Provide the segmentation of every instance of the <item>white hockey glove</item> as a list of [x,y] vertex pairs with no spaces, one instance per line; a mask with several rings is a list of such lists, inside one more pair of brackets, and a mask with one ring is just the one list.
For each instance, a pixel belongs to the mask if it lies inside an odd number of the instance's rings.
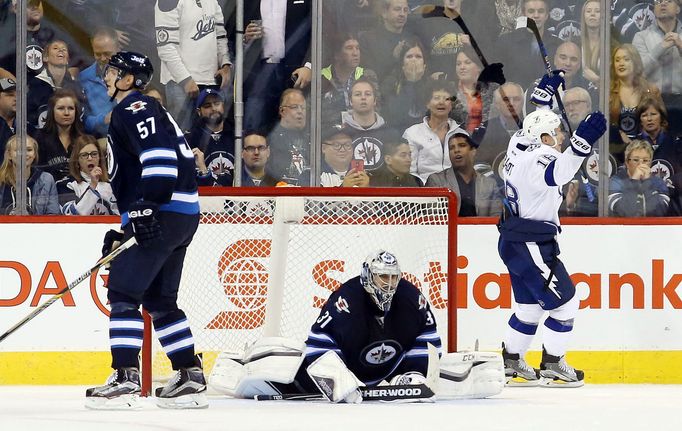
[[346,366],[336,352],[332,351],[328,351],[309,365],[306,370],[310,377],[327,400],[334,403],[342,402],[351,403],[358,403],[362,402],[362,394],[359,387],[362,383]]
[[389,383],[391,385],[411,385],[426,384],[426,377],[418,372],[412,371],[404,374],[397,375],[392,378]]

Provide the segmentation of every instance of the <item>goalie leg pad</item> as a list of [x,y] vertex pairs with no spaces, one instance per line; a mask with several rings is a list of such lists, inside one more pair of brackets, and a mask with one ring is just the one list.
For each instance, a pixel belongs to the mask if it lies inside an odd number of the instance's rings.
[[441,358],[440,367],[440,376],[437,395],[439,399],[457,399],[484,398],[499,394],[505,386],[504,366],[501,354],[494,352],[475,352],[460,352],[444,354]]
[[358,403],[362,402],[362,396],[359,387],[362,383],[346,366],[336,352],[332,351],[327,351],[307,367],[306,371],[326,399],[332,402],[337,403],[343,401],[350,403]]
[[244,352],[240,360],[239,355],[224,353],[219,356],[209,378],[209,383],[213,389],[220,393],[240,398],[252,398],[256,395],[276,395],[280,393],[270,382],[285,384],[293,383],[296,374],[304,359],[304,343],[280,337],[267,337],[256,342]]

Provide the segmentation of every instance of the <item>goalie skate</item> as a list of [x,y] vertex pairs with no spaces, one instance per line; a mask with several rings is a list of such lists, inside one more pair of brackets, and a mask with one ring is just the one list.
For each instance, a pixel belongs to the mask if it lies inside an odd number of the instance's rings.
[[540,385],[540,377],[539,370],[535,369],[527,364],[524,358],[523,358],[518,354],[512,354],[506,351],[503,343],[503,350],[502,354],[504,362],[506,386],[511,387],[534,387]]
[[173,409],[198,409],[207,408],[208,404],[205,393],[206,391],[206,382],[201,365],[201,361],[197,356],[195,359],[197,365],[192,367],[179,369],[173,378],[163,387],[157,388],[155,393],[157,405],[162,408]]
[[578,370],[567,364],[564,356],[556,356],[548,354],[543,347],[543,353],[540,372],[541,380],[540,384],[545,387],[560,387],[569,388],[580,387],[584,385],[584,371]]
[[138,409],[142,407],[139,400],[139,396],[141,392],[139,373],[138,368],[123,368],[115,370],[107,380],[105,385],[87,389],[86,392],[86,408],[97,410],[127,410]]

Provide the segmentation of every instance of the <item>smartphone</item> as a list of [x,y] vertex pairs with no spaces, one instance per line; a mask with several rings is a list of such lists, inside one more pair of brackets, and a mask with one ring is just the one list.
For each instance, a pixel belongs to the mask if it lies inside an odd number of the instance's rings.
[[365,171],[364,170],[364,160],[362,159],[354,159],[352,160],[351,161],[351,169],[353,169],[357,172]]

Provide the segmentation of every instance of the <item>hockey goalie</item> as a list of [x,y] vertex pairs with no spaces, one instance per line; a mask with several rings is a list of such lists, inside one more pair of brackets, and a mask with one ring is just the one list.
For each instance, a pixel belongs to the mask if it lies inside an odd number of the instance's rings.
[[242,354],[221,354],[209,379],[209,385],[218,392],[238,398],[279,399],[292,399],[316,396],[332,402],[358,403],[367,400],[406,402],[429,402],[436,399],[483,398],[499,394],[504,386],[504,368],[501,355],[493,352],[440,353],[441,343],[434,318],[427,300],[415,286],[401,277],[401,271],[396,257],[390,252],[378,250],[369,255],[363,263],[360,275],[349,280],[330,296],[313,325],[305,343],[278,337],[262,338]]

